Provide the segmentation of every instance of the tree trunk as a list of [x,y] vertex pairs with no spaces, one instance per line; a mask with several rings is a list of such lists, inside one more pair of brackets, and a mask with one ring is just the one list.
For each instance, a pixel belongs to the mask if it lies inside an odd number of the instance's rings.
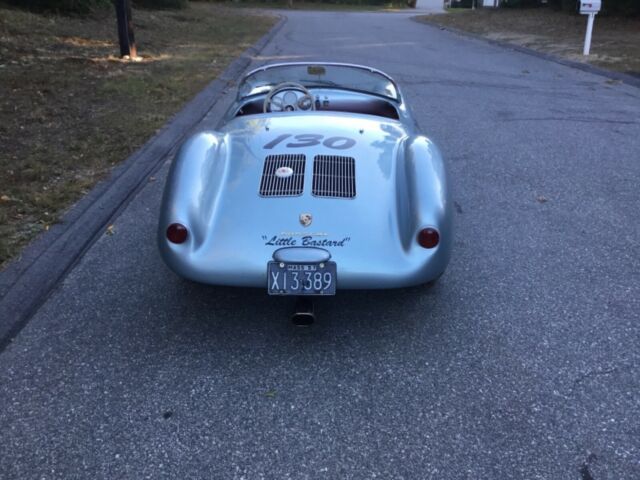
[[127,29],[129,41],[130,58],[137,58],[137,49],[135,41],[133,22],[131,6],[131,0],[125,0],[126,5],[127,9]]
[[121,57],[137,58],[137,55],[134,34],[130,0],[114,0],[117,19],[119,44]]

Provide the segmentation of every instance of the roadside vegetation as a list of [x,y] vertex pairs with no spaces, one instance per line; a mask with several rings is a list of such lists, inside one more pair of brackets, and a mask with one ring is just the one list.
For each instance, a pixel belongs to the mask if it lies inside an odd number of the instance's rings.
[[621,15],[597,15],[595,22],[590,56],[584,57],[582,53],[586,24],[586,16],[550,8],[480,8],[475,10],[465,9],[455,9],[455,14],[449,13],[419,17],[424,22],[466,31],[493,39],[527,47],[566,58],[575,61],[586,62],[609,69],[633,75],[640,76],[640,17]]
[[[287,8],[305,10],[366,10],[377,9],[415,7],[415,0],[195,0],[221,5],[260,8]],[[100,7],[110,7],[113,0],[4,0],[9,3],[28,8],[62,12],[85,13]],[[135,7],[163,9],[179,9],[186,8],[192,3],[187,0],[130,0]]]
[[304,1],[295,0],[291,1],[285,0],[271,0],[267,1],[251,0],[228,1],[225,4],[238,7],[253,8],[282,9],[305,10],[348,11],[357,11],[386,10],[408,8],[407,1],[388,0],[380,1],[376,0],[350,1],[345,1],[335,2],[306,0]]
[[[577,5],[577,0],[499,0],[500,7],[513,9],[516,8],[529,8],[544,7],[559,11],[563,11],[571,13],[576,13]],[[600,15],[622,15],[627,16],[640,15],[640,2],[637,0],[603,0]],[[445,4],[454,8],[472,8],[473,5],[478,6],[482,6],[483,0],[445,0]]]
[[[73,202],[77,200],[116,165],[139,147],[192,97],[219,74],[234,58],[266,32],[276,22],[275,18],[209,3],[190,3],[187,9],[169,10],[134,9],[133,15],[139,58],[137,62],[120,60],[115,17],[112,4],[107,9],[93,8],[82,14],[62,14],[49,10],[27,10],[0,3],[0,182],[0,266],[4,264],[35,236],[49,228]],[[49,0],[71,3],[77,0]]]
[[[577,0],[501,0],[501,5],[510,8],[525,8],[538,7],[544,5],[556,10],[561,10],[566,12],[575,13],[577,6]],[[602,3],[602,14],[629,15],[640,15],[640,2],[637,0],[604,0]]]

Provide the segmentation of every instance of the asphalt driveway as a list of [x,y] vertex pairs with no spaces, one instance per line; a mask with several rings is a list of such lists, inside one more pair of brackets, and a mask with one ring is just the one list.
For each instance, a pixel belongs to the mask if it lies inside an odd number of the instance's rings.
[[[206,287],[182,281],[163,266],[154,244],[158,209],[167,164],[116,219],[113,235],[105,235],[92,247],[25,328],[0,355],[0,478],[293,478],[520,479],[635,480],[640,473],[640,90],[605,78],[413,22],[407,14],[296,12],[253,64],[281,61],[326,60],[368,64],[397,78],[422,129],[439,144],[448,162],[456,208],[454,258],[442,281],[432,290],[344,292],[317,305],[318,321],[311,329],[295,329],[288,321],[290,301],[267,298],[265,291]],[[215,125],[228,97],[206,119],[203,129]]]

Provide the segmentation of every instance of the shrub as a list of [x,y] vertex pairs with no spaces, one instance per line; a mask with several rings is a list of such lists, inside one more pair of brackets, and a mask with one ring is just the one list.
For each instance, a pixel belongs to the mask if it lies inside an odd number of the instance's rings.
[[640,15],[640,1],[636,0],[606,0],[602,1],[604,13],[611,13],[623,15]]
[[541,5],[540,0],[503,0],[501,5],[505,7],[514,8],[527,8]]
[[[109,7],[113,5],[113,0],[7,0],[10,4],[29,9],[40,9],[64,12],[85,13],[97,7]],[[148,8],[158,8],[162,9],[179,8],[186,8],[188,5],[188,0],[131,0],[133,5]]]
[[[640,15],[640,0],[602,0],[602,13],[629,16]],[[556,9],[571,12],[576,12],[578,9],[578,0],[549,0],[549,5]]]
[[452,8],[471,8],[472,6],[472,0],[452,0],[450,4],[451,9]]
[[569,11],[573,11],[573,12],[577,11],[577,0],[549,0],[549,5],[553,8],[558,10]]
[[188,7],[188,0],[132,0],[134,5],[146,8],[171,9],[180,9]]
[[[406,6],[409,0],[293,0],[294,7],[297,2],[304,3],[332,4],[343,5],[373,5],[378,6],[385,5]],[[230,1],[237,1],[240,3],[247,1],[251,3],[264,3],[265,7],[269,7],[269,4],[286,4],[288,0],[191,0],[194,1],[204,1],[222,3]]]
[[18,6],[29,9],[42,9],[66,12],[85,13],[96,7],[103,6],[108,6],[111,4],[111,0],[8,0],[9,3]]

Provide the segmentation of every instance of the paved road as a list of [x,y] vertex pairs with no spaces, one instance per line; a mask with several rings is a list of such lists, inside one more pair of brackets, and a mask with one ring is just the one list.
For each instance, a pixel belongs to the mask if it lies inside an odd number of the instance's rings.
[[444,4],[443,0],[417,0],[416,5],[416,11],[421,14],[426,13],[441,13],[444,9]]
[[416,3],[416,13],[422,14],[427,13],[441,13],[444,9],[444,4],[443,0],[418,0]]
[[269,299],[263,291],[203,287],[180,281],[162,265],[155,248],[156,218],[166,166],[117,219],[114,233],[99,240],[0,358],[0,478],[292,478],[521,479],[632,480],[640,478],[640,161],[640,90],[607,81],[601,77],[421,25],[402,14],[342,13],[295,13],[256,62],[317,59],[359,62],[383,69],[399,80],[422,128],[437,141],[448,159],[457,210],[455,252],[450,268],[434,290],[343,293],[318,305],[319,321],[311,330],[296,329],[288,323],[289,302]]

